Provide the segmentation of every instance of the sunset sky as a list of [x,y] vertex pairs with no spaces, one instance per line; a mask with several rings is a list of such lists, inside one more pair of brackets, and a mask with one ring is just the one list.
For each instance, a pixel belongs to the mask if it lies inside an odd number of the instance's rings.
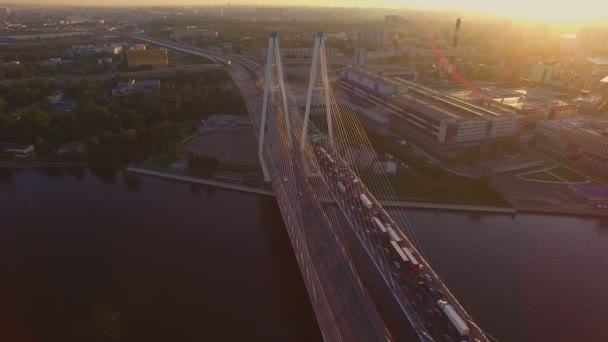
[[287,0],[283,1],[273,0],[210,1],[182,0],[84,0],[32,0],[32,2],[43,4],[58,4],[108,6],[134,6],[157,5],[211,5],[231,3],[233,5],[266,5],[299,6],[303,5],[314,6],[359,7],[421,8],[436,9],[451,9],[507,16],[520,19],[541,20],[548,20],[561,22],[568,21],[575,21],[596,20],[602,17],[608,19],[608,2],[595,0],[558,1],[536,0],[510,0],[506,1],[454,0],[326,0]]

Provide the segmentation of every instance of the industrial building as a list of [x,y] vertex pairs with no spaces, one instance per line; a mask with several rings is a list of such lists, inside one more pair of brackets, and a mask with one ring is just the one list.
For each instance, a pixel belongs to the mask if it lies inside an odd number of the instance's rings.
[[433,142],[445,145],[464,147],[478,144],[486,140],[513,136],[519,134],[522,124],[522,116],[514,112],[502,113],[497,113],[452,97],[440,94],[401,77],[382,76],[379,72],[373,72],[368,69],[348,67],[342,70],[342,83],[345,89],[350,95],[383,107],[389,111],[392,131],[405,134],[414,132],[424,136]]
[[138,46],[128,50],[127,53],[127,62],[129,69],[134,69],[145,66],[150,66],[154,68],[162,68],[168,66],[168,53],[167,49],[148,49],[144,46],[138,45]]
[[559,119],[577,115],[578,113],[579,103],[571,102],[558,98],[562,95],[551,91],[537,88],[522,88],[500,89],[492,87],[484,87],[471,90],[460,90],[449,93],[449,96],[476,106],[481,107],[499,114],[505,114],[512,113],[521,115],[525,118],[524,124],[529,127],[533,127],[535,123],[541,120]]

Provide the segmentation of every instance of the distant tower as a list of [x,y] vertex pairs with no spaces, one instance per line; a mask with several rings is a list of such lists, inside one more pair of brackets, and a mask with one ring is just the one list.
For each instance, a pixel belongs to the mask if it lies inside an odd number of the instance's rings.
[[456,71],[456,58],[455,53],[456,53],[455,49],[457,48],[459,36],[459,32],[461,23],[461,19],[459,17],[456,21],[453,39],[452,50],[453,48],[452,54],[450,57],[448,69],[448,73],[452,73]]

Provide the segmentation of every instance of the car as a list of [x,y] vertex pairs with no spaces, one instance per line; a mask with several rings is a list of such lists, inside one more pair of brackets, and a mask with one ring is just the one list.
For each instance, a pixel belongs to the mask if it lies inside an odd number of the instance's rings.
[[283,177],[283,181],[286,182],[288,181],[288,178],[287,177]]
[[368,229],[365,230],[368,235],[371,235],[371,231]]
[[393,264],[394,264],[396,268],[400,269],[401,267],[401,265],[398,261],[394,261]]
[[428,274],[424,274],[424,276],[427,281],[427,282],[431,282],[432,280],[431,276]]
[[302,192],[298,192],[299,197],[300,197],[304,196],[302,194]]

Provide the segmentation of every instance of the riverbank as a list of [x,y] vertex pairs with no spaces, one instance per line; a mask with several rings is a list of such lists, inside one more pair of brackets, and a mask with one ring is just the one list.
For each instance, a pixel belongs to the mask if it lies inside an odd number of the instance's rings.
[[[510,207],[487,206],[458,204],[434,203],[403,201],[396,201],[380,200],[381,204],[386,207],[395,208],[422,209],[429,210],[440,210],[462,212],[469,212],[499,214],[507,214],[514,215],[520,212],[525,213],[538,213],[558,215],[566,215],[608,217],[608,210],[602,210],[589,208],[561,207],[526,206]],[[130,172],[163,178],[206,185],[225,189],[274,197],[275,195],[273,190],[235,184],[187,176],[132,166],[129,166],[125,169]]]
[[126,167],[126,170],[130,172],[163,178],[187,182],[206,185],[221,188],[237,191],[275,197],[273,189],[265,189],[229,183],[187,176],[165,172],[143,168],[130,165]]
[[[267,196],[275,196],[274,191],[270,189],[266,189],[216,181],[208,179],[204,179],[176,174],[143,168],[130,165],[126,169],[127,171],[146,175],[169,179],[207,185],[237,191],[250,193]],[[381,200],[380,203],[384,206],[395,208],[412,208],[419,209],[442,210],[469,212],[497,213],[506,214],[516,214],[516,209],[509,207],[479,206],[473,205],[446,204],[402,201],[387,201]]]

